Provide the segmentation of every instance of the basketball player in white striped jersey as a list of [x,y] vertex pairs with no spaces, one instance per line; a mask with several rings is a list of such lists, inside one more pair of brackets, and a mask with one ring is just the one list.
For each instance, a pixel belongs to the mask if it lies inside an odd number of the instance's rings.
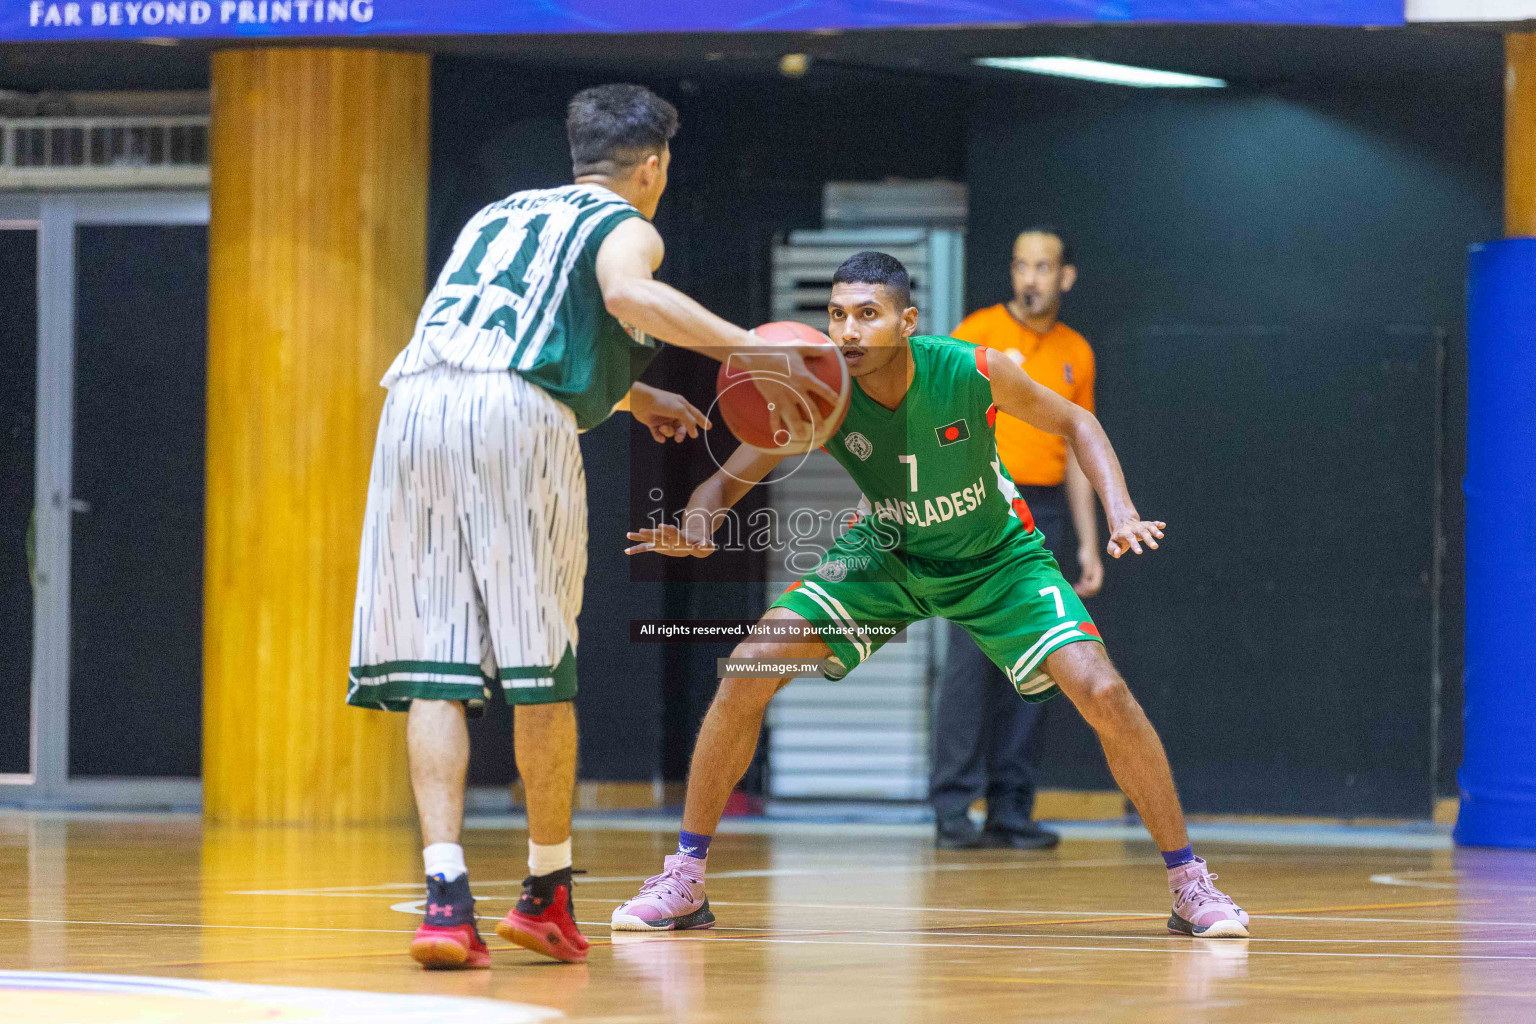
[[459,837],[469,746],[466,719],[497,693],[514,707],[514,749],[528,804],[530,873],[522,897],[496,930],[502,937],[562,961],[584,961],[588,944],[573,921],[570,818],[577,750],[575,650],[587,551],[585,482],[577,434],[625,408],[661,439],[695,437],[705,417],[682,398],[636,382],[657,351],[653,337],[780,374],[787,362],[791,379],[758,374],[758,384],[794,437],[809,431],[796,396],[838,397],[805,368],[803,346],[774,347],[717,317],[652,276],[665,251],[651,220],[665,187],[677,115],[674,107],[639,86],[611,85],[585,90],[570,101],[567,121],[576,181],[570,186],[516,193],[483,209],[466,225],[421,312],[413,337],[383,378],[388,391],[376,444],[358,576],[348,702],[363,707],[406,712],[412,785],[423,835],[428,894],[425,920],[413,939],[412,955],[428,968],[489,966],[489,954],[479,936]]

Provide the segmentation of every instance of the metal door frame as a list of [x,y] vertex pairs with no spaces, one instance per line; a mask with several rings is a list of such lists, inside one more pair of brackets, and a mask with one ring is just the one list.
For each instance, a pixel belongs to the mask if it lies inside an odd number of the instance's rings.
[[37,442],[35,484],[37,578],[33,623],[31,773],[0,777],[0,803],[47,807],[91,806],[106,807],[195,806],[202,800],[200,779],[69,777],[70,598],[72,513],[76,506],[72,491],[74,415],[76,240],[78,227],[106,225],[207,225],[210,204],[206,190],[168,191],[0,194],[0,223],[37,229],[38,332],[37,337]]

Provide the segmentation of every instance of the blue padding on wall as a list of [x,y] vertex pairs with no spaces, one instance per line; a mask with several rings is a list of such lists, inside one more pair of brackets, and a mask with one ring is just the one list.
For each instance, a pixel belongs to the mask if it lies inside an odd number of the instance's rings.
[[1482,243],[1471,248],[1468,281],[1468,327],[1469,361],[1466,496],[1466,667],[1465,756],[1458,775],[1461,800],[1455,840],[1464,845],[1536,847],[1536,237]]

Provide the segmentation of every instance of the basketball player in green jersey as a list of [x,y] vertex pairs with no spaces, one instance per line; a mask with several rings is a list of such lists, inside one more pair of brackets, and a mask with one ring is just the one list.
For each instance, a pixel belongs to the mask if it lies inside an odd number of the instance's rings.
[[[1098,734],[1112,772],[1163,853],[1173,899],[1170,931],[1206,937],[1247,937],[1249,916],[1213,884],[1204,860],[1193,855],[1166,754],[1153,727],[1107,656],[1099,632],[1057,565],[998,459],[992,426],[999,410],[1066,438],[1103,504],[1110,528],[1109,555],[1156,549],[1165,524],[1143,519],[1132,502],[1112,446],[1094,416],[1033,381],[1010,361],[955,338],[913,335],[919,312],[910,302],[910,279],[900,262],[883,253],[863,252],[844,262],[832,280],[829,335],[840,348],[854,379],[847,418],[825,448],[854,477],[871,509],[766,614],[762,622],[801,628],[792,639],[753,639],[737,646],[733,658],[827,660],[829,678],[841,677],[871,655],[892,632],[877,636],[870,626],[902,627],[929,617],[943,617],[963,626],[1028,701],[1043,701],[1063,691]],[[692,761],[678,853],[612,916],[614,930],[708,928],[714,921],[705,893],[705,856],[727,799],[750,763],[767,704],[789,677],[724,678],[701,728]],[[783,459],[742,445],[692,496],[680,524],[633,531],[629,551],[703,557],[713,550],[712,534],[730,507]]]

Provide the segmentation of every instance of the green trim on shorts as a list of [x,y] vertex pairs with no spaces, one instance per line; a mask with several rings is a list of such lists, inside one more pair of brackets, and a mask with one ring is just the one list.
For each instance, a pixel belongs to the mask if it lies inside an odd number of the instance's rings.
[[1077,629],[1078,623],[1044,642],[1043,647],[1030,656],[1029,662],[1017,674],[1005,670],[1022,700],[1029,703],[1044,703],[1063,692],[1045,670],[1045,660],[1054,652],[1075,643],[1090,641],[1105,646],[1100,636]]
[[351,682],[346,702],[352,706],[385,711],[402,712],[408,711],[413,699],[456,701],[484,704],[487,694],[485,682],[447,682],[432,680],[395,678],[379,683],[360,683],[355,677]]
[[805,592],[803,585],[786,592],[771,604],[770,608],[784,608],[797,614],[811,627],[828,647],[831,657],[824,676],[829,681],[839,681],[863,661],[869,652],[857,640],[857,634],[849,632],[845,621],[829,619],[820,601]]
[[407,712],[413,699],[448,700],[483,703],[486,697],[486,688],[490,681],[479,664],[410,660],[401,660],[370,665],[350,666],[347,703],[352,706],[396,712]]
[[[524,705],[568,702],[574,700],[577,690],[576,659],[574,649],[568,644],[560,661],[555,666],[525,666],[500,669],[498,673],[504,698],[509,705]],[[518,686],[517,681],[530,681]]]
[[[470,704],[472,711],[483,705],[494,689],[499,689],[507,705],[560,703],[574,700],[577,690],[576,659],[574,649],[568,644],[560,662],[553,666],[518,666],[499,669],[496,680],[486,676],[479,664],[420,661],[398,661],[350,668],[347,704],[358,707],[399,712],[408,711],[413,699],[462,701]],[[507,684],[527,680],[525,685]]]
[[1018,659],[1012,667],[1004,666],[1005,673],[1026,702],[1038,703],[1049,699],[1062,692],[1045,670],[1045,660],[1054,652],[1073,643],[1091,640],[1103,646],[1103,642],[1090,620],[1062,622],[1048,631]]

